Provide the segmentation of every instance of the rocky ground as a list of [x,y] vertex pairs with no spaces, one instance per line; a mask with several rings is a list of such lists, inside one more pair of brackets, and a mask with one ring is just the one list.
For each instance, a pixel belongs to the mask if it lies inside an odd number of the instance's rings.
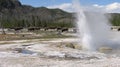
[[[62,33],[62,35],[58,35],[57,32],[45,32],[41,31],[43,32],[32,33],[26,34],[12,34],[0,35],[0,67],[120,67],[120,63],[119,65],[120,59],[120,53],[119,49],[114,49],[107,47],[103,47],[101,48],[97,51],[92,51],[82,50],[82,46],[78,43],[80,40],[78,42],[78,38],[76,38],[76,34],[72,33]],[[114,46],[114,48],[119,47],[120,41],[119,43],[120,38],[119,36],[120,32],[118,32],[114,31],[110,39],[114,39],[112,41],[114,41],[112,47]],[[111,43],[113,42],[109,42]]]
[[113,54],[108,54],[97,52],[93,52],[81,50],[81,46],[79,46],[76,44],[77,40],[77,38],[60,38],[54,39],[54,37],[51,41],[51,39],[39,39],[23,40],[5,41],[1,41],[0,44],[0,67],[120,67],[119,61],[120,63],[120,59],[119,55]]

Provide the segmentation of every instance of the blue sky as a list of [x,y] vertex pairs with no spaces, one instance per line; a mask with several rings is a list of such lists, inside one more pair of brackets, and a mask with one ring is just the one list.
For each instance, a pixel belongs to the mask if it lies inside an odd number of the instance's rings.
[[45,6],[49,6],[56,5],[64,3],[71,3],[73,1],[71,0],[20,0],[22,4],[32,5],[32,6],[36,7]]
[[[120,13],[120,0],[79,0],[82,6],[83,7],[88,10],[88,9],[91,10],[95,10],[108,12],[112,12],[117,13],[115,12],[119,13],[118,12]],[[74,0],[20,0],[22,4],[30,5],[35,7],[39,7],[44,6],[48,8],[58,8],[62,9],[66,11],[71,11],[74,9],[70,9],[73,7],[72,2]]]
[[[58,5],[64,3],[72,3],[72,0],[20,0],[22,3],[23,4],[31,5],[35,7],[46,6]],[[120,2],[120,0],[80,0],[81,4],[84,5],[90,5],[94,4],[105,5],[115,2]]]
[[82,3],[85,5],[97,4],[101,5],[105,5],[115,2],[120,2],[120,0],[80,0],[82,5]]

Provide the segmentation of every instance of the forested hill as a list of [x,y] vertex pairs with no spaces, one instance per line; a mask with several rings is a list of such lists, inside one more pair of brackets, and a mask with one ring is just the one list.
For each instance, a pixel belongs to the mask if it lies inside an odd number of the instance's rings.
[[0,20],[1,26],[8,27],[42,27],[55,26],[59,26],[64,27],[66,25],[67,27],[71,27],[73,26],[72,23],[73,20],[72,13],[69,13],[64,11],[60,9],[49,9],[45,7],[40,7],[36,8],[28,5],[22,5],[19,0],[0,0]]
[[111,20],[110,18],[111,23],[115,26],[120,26],[120,13],[109,13],[111,16]]
[[[41,28],[46,27],[73,27],[75,23],[72,21],[74,20],[73,13],[71,13],[64,11],[60,9],[49,9],[45,7],[34,7],[27,5],[22,5],[19,0],[0,0],[0,27],[8,28],[17,27],[26,27],[24,28],[31,27],[43,27]],[[113,24],[114,25],[120,25],[120,14],[113,13],[108,15],[112,15],[112,18],[110,20]]]

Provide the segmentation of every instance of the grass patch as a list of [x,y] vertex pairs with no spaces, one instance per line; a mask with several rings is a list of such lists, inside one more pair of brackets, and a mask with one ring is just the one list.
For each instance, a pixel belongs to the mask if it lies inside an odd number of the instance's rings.
[[52,34],[48,34],[50,35],[45,35],[41,38],[69,38],[73,36],[70,36],[62,35]]
[[4,43],[0,43],[0,45],[7,44],[13,44],[15,42],[2,42]]
[[59,32],[50,32],[46,31],[48,32],[44,32],[43,38],[69,38],[74,36],[66,35],[61,34],[63,33],[59,34],[57,33]]
[[[34,33],[32,34],[22,34],[16,33],[18,34],[12,34],[0,35],[0,41],[5,41],[18,40],[25,40],[36,39],[44,39],[47,40],[45,39],[56,38],[70,38],[75,36],[69,35],[65,35],[61,33],[62,34],[58,34],[58,32],[56,31],[52,32],[54,31],[35,31],[30,33]],[[44,41],[45,40],[43,40],[43,41]]]

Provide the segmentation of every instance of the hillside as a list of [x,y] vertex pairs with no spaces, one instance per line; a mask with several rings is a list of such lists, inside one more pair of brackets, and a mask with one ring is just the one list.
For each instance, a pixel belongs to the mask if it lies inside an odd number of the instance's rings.
[[[31,27],[39,27],[43,28],[48,27],[73,27],[74,25],[73,19],[74,21],[73,13],[69,13],[60,9],[49,9],[45,7],[37,7],[37,8],[27,5],[22,5],[19,0],[0,0],[0,27],[8,28],[19,27],[26,27],[24,28]],[[107,15],[111,15],[112,16],[110,20],[112,24],[116,26],[120,26],[120,14],[116,13],[110,13]]]
[[72,18],[72,13],[69,13],[64,11],[60,9],[49,9],[45,7],[40,7],[36,8],[28,5],[23,5],[18,1],[20,0],[0,0],[0,8],[1,26],[8,27],[41,27],[54,26],[52,25],[57,26],[65,27],[63,26],[66,25],[71,28],[72,24],[73,19],[72,21],[73,16]]

